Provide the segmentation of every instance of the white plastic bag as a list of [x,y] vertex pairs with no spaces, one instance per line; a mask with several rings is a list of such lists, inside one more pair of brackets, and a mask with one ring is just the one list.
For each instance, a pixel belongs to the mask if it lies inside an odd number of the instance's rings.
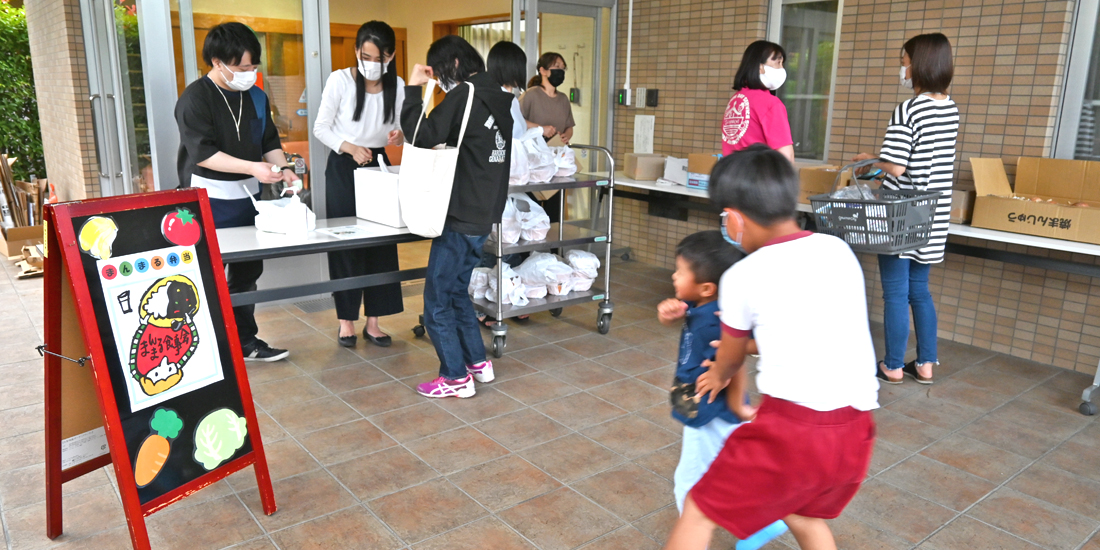
[[574,284],[571,277],[568,282],[563,282],[547,285],[547,290],[550,295],[561,296],[565,295],[574,290]]
[[590,278],[579,272],[573,272],[572,277],[573,291],[586,291],[592,288],[595,278]]
[[539,252],[532,252],[530,256],[514,270],[520,277],[523,283],[530,286],[544,286],[558,281],[556,276],[550,273],[548,268],[559,262],[555,255]]
[[[550,219],[543,208],[524,194],[517,193],[509,196],[510,202],[514,202],[514,217],[519,223],[522,239],[528,241],[544,241],[551,225]],[[507,211],[503,217],[507,218]]]
[[507,200],[502,216],[501,224],[502,244],[516,244],[520,240],[522,232],[521,224],[517,216],[517,211],[515,202],[510,196]]
[[[258,214],[255,219],[255,227],[260,231],[283,234],[304,234],[315,229],[316,225],[316,215],[300,199],[296,193],[291,192],[291,196],[282,198],[272,201],[256,201],[251,194],[249,195]],[[290,190],[284,190],[284,195]]]
[[553,278],[554,282],[559,283],[571,283],[574,271],[573,268],[560,261],[556,261],[555,263],[547,267],[548,276]]
[[569,265],[577,272],[590,279],[595,279],[598,275],[598,270],[600,266],[600,260],[594,253],[576,249],[571,249],[566,254],[566,259]]
[[554,153],[547,145],[541,136],[541,129],[532,127],[524,136],[522,143],[527,152],[529,168],[529,183],[542,183],[549,182],[557,173],[558,169]]
[[468,291],[470,295],[473,299],[481,299],[486,297],[486,292],[489,287],[489,277],[491,270],[490,268],[475,268],[472,273]]
[[522,185],[526,185],[529,181],[529,163],[527,150],[522,141],[514,139],[512,143],[512,155],[511,160],[509,184],[517,186]]
[[558,169],[555,176],[562,177],[566,177],[574,175],[577,171],[577,168],[574,151],[570,148],[566,146],[564,147],[557,147],[551,148],[555,157],[555,164]]
[[526,291],[526,296],[531,299],[540,299],[544,298],[547,294],[548,290],[546,285],[531,286],[525,285]]
[[[528,304],[529,300],[526,294],[526,287],[513,269],[508,265],[504,263],[502,275],[504,280],[500,284],[503,291],[503,305],[511,304],[517,306],[523,306]],[[496,269],[491,269],[489,276],[489,288],[485,296],[489,302],[496,302],[498,283],[496,276]]]

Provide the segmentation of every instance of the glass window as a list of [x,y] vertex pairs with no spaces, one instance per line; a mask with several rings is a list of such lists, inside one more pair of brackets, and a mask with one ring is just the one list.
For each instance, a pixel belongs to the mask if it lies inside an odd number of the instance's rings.
[[783,0],[781,7],[781,25],[779,42],[787,52],[786,62],[787,82],[777,91],[788,110],[796,158],[825,160],[832,87],[834,76],[834,56],[837,40],[837,21],[839,1],[811,1]]
[[[1094,35],[1089,58],[1089,67],[1084,76],[1084,94],[1082,101],[1079,120],[1077,122],[1077,129],[1074,150],[1074,159],[1100,161],[1100,134],[1097,130],[1097,120],[1100,116],[1100,40]],[[1100,24],[1100,13],[1093,23],[1095,29]]]

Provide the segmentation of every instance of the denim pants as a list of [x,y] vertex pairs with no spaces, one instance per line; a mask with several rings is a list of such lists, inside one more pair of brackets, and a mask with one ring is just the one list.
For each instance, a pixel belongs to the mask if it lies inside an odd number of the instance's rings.
[[937,320],[935,308],[929,289],[930,264],[924,264],[897,256],[879,255],[878,259],[884,299],[885,351],[884,361],[887,369],[895,370],[903,367],[909,334],[909,312],[911,307],[916,332],[917,344],[917,364],[938,362],[937,351]]
[[432,240],[424,289],[424,325],[440,360],[440,376],[452,380],[458,380],[467,377],[466,367],[484,361],[486,356],[484,344],[474,308],[468,290],[472,270],[479,262],[487,235],[468,235],[445,229],[440,236]]
[[724,446],[730,435],[740,424],[733,424],[720,418],[715,418],[703,426],[696,428],[684,426],[680,460],[674,473],[674,495],[679,511],[682,513],[687,494],[708,470]]

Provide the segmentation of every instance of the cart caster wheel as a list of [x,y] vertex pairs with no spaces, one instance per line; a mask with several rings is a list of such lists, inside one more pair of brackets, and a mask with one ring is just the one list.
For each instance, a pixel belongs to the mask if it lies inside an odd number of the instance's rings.
[[415,337],[420,338],[426,335],[426,329],[421,325],[416,325],[418,326],[413,327],[412,331]]
[[631,254],[629,253],[625,253],[621,255],[621,259],[624,261],[630,261],[631,259]]
[[492,347],[492,353],[495,358],[501,358],[503,354],[505,347],[505,336],[493,336]]
[[1084,415],[1089,416],[1094,416],[1097,412],[1097,405],[1093,403],[1089,402],[1082,402],[1079,407],[1079,412]]
[[611,319],[612,315],[609,313],[600,315],[597,322],[597,328],[600,334],[606,335],[610,331]]
[[563,308],[555,308],[550,310],[549,310],[552,316],[555,317],[560,317],[563,311]]

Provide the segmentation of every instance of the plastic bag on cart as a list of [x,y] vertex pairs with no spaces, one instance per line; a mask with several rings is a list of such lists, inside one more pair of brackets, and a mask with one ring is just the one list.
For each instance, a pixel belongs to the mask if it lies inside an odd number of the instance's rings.
[[[516,216],[517,212],[515,201],[510,196],[506,201],[500,225],[500,231],[503,235],[502,240],[502,244],[517,244],[521,237],[522,229],[520,223]],[[497,230],[494,227],[493,234],[495,239]]]
[[[517,306],[522,306],[527,305],[529,301],[526,295],[526,288],[521,279],[511,267],[505,263],[502,270],[503,283],[500,284],[503,291],[503,305],[511,304]],[[491,269],[488,279],[489,287],[485,295],[486,299],[491,302],[496,302],[497,296],[498,283],[495,269]]]
[[561,296],[568,294],[574,290],[574,283],[571,276],[567,282],[561,282],[547,285],[547,290],[550,295]]
[[557,174],[558,168],[554,153],[542,138],[541,129],[533,128],[528,130],[520,142],[526,151],[528,163],[529,183],[543,183],[548,182]]
[[525,185],[529,182],[530,175],[529,162],[527,151],[521,140],[513,140],[512,145],[512,151],[509,184],[514,186]]
[[546,297],[548,291],[546,285],[538,285],[534,286],[524,285],[526,289],[526,296],[531,299],[541,299]]
[[572,275],[573,291],[585,291],[590,290],[596,278],[591,278],[582,273],[574,271]]
[[[509,200],[513,203],[515,212],[514,217],[519,223],[521,230],[521,239],[528,241],[541,241],[545,240],[551,225],[550,219],[543,208],[524,194],[517,193],[509,196]],[[504,217],[507,218],[507,208]]]
[[571,148],[567,147],[555,147],[551,148],[555,158],[555,164],[558,169],[555,175],[559,177],[566,177],[574,175],[578,171],[574,152]]
[[470,295],[474,300],[485,298],[487,290],[489,289],[489,278],[491,269],[479,267],[474,269],[471,275],[470,283],[468,289]]
[[541,252],[532,252],[530,256],[515,269],[524,284],[531,286],[544,286],[558,281],[557,276],[549,271],[549,267],[560,262],[555,255]]
[[582,250],[574,249],[567,251],[565,259],[568,263],[576,272],[581,274],[590,279],[594,279],[598,276],[598,272],[600,265],[600,260],[595,254]]

